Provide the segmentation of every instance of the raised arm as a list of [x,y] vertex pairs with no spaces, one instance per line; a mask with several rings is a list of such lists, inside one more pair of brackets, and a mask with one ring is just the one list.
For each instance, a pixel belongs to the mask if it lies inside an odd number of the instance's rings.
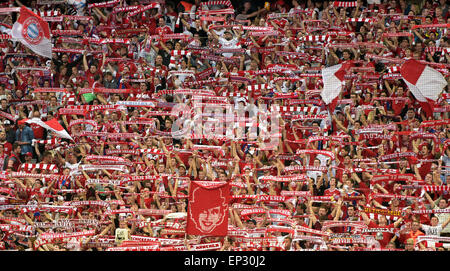
[[368,225],[370,224],[371,220],[367,215],[365,212],[360,212],[360,216],[362,217],[365,224]]
[[219,38],[219,37],[215,32],[213,29],[208,29],[208,33],[210,33],[213,37],[214,39],[218,40]]
[[442,225],[442,229],[444,229],[450,222],[450,215],[444,223],[442,223],[441,227]]
[[431,209],[435,208],[436,204],[435,203],[427,192],[424,193],[426,199],[427,199],[430,204],[431,208]]

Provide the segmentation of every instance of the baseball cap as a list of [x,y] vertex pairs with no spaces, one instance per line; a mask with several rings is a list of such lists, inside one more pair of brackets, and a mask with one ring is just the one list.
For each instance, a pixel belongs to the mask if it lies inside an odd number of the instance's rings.
[[4,123],[4,125],[10,125],[11,123],[11,121],[9,120],[5,120]]
[[31,152],[27,152],[26,154],[25,152],[25,156],[32,156],[32,153]]

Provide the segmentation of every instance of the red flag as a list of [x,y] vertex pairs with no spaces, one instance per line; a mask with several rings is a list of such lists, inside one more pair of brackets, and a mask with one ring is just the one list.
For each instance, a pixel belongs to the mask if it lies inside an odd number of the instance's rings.
[[403,79],[411,92],[421,105],[421,106],[427,117],[431,117],[433,114],[433,109],[435,105],[435,102],[438,98],[440,94],[447,84],[445,77],[438,71],[428,66],[413,59],[408,60],[401,66],[400,71]]
[[226,236],[228,228],[228,206],[230,190],[228,182],[193,181],[190,186],[186,233],[193,235],[220,236]]
[[45,57],[50,58],[52,57],[52,48],[50,31],[48,23],[43,20],[40,16],[34,13],[30,10],[23,6],[20,9],[19,17],[12,27],[11,35],[13,40],[19,41],[29,48],[34,52]]
[[329,107],[330,113],[333,113],[337,104],[337,101],[342,90],[342,86],[344,81],[344,76],[354,65],[352,61],[345,61],[343,63],[322,69],[322,75],[324,87],[320,95],[321,95],[322,99],[325,103]]
[[73,140],[73,139],[61,125],[57,120],[58,119],[54,118],[45,122],[38,118],[33,118],[31,119],[23,119],[19,121],[18,120],[18,124],[22,124],[26,123],[31,124],[36,124],[55,133],[56,136],[59,137],[68,139]]

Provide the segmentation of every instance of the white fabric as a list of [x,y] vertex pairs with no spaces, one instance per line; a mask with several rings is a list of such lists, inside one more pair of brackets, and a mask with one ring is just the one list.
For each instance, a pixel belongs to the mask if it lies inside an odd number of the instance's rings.
[[[220,36],[218,40],[221,45],[222,45],[221,48],[226,49],[233,49],[242,48],[236,44],[239,42],[237,38],[234,38],[230,40],[226,40],[225,38],[221,37]],[[222,55],[225,57],[232,57],[233,55],[233,53],[223,53]]]
[[326,104],[330,104],[340,93],[342,89],[342,81],[338,79],[335,75],[335,73],[343,66],[340,64],[326,68],[322,69],[322,75],[324,87],[320,95],[325,103]]
[[17,22],[16,21],[13,25],[11,32],[11,36],[13,41],[19,41],[29,48],[35,53],[48,58],[52,58],[52,45],[51,40],[44,37],[40,43],[35,45],[31,44],[30,44],[24,39],[22,35],[23,25]]
[[439,95],[447,84],[447,83],[443,75],[438,71],[428,66],[426,66],[418,80],[415,85],[421,92],[424,97],[436,101]]
[[408,88],[417,100],[421,102],[427,102],[426,98],[423,95],[420,90],[417,86],[412,84],[405,80],[403,81],[407,84]]
[[55,128],[48,125],[40,119],[38,118],[33,118],[25,121],[26,123],[31,124],[36,124],[44,128],[52,131],[59,137],[68,139],[73,140],[72,138],[64,129],[60,130],[56,130]]

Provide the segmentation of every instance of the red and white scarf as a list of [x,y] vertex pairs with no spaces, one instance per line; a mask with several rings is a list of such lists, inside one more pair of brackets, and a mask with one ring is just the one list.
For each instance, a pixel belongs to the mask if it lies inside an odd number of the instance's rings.
[[205,6],[215,6],[217,5],[222,6],[226,6],[231,9],[233,9],[233,5],[232,5],[231,1],[227,0],[214,0],[212,1],[202,2],[200,7],[203,11],[205,8]]
[[408,157],[417,157],[417,154],[413,152],[404,152],[402,153],[396,153],[384,155],[379,157],[378,160],[380,161],[384,161],[393,159],[397,159],[397,160],[401,158]]
[[90,9],[95,8],[99,8],[110,7],[114,6],[120,2],[120,0],[112,0],[110,1],[99,3],[88,4],[88,8]]
[[24,163],[20,165],[20,169],[22,169],[29,172],[35,169],[45,170],[52,171],[56,174],[59,170],[57,165],[53,164],[46,164],[40,163],[36,164],[28,163]]
[[126,15],[129,17],[131,17],[150,9],[156,8],[160,8],[160,4],[158,3],[151,3],[147,5],[134,10],[133,10]]
[[323,155],[328,156],[330,159],[335,160],[335,155],[332,151],[318,150],[312,150],[298,149],[296,152],[296,154],[307,154],[312,155],[310,154]]
[[357,1],[333,1],[333,6],[336,7],[357,7]]
[[261,182],[262,181],[266,181],[285,182],[290,182],[303,181],[308,180],[308,176],[304,174],[298,174],[300,175],[281,176],[263,176],[259,178]]

